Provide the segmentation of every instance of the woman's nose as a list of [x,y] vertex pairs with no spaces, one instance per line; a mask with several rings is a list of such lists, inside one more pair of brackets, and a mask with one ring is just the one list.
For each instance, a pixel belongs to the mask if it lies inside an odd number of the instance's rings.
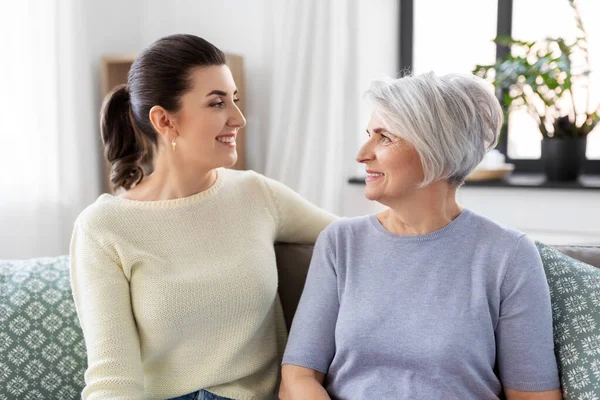
[[365,163],[371,161],[373,158],[374,154],[371,148],[371,140],[369,140],[363,144],[359,150],[358,153],[356,157],[356,161],[360,163]]
[[233,126],[240,128],[243,128],[246,124],[246,120],[240,109],[239,109],[235,103],[234,102],[234,107],[232,107],[232,113],[228,122],[228,125]]

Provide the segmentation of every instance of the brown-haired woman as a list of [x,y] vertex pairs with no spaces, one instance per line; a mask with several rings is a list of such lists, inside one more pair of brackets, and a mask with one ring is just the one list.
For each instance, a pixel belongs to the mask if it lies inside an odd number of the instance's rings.
[[119,86],[108,95],[103,105],[101,127],[106,157],[112,165],[111,182],[126,191],[117,196],[104,194],[76,220],[71,246],[71,276],[73,293],[87,348],[88,362],[83,399],[105,399],[178,398],[185,399],[270,399],[276,396],[280,359],[286,335],[282,311],[277,294],[277,275],[273,242],[313,243],[318,235],[335,217],[312,205],[283,185],[253,172],[224,169],[236,163],[235,137],[246,121],[236,105],[237,90],[223,53],[209,42],[193,35],[174,35],[158,40],[143,51],[133,63],[126,85]]

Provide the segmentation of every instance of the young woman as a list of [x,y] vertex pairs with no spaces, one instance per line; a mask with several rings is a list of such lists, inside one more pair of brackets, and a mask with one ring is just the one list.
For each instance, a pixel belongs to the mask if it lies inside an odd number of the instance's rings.
[[237,90],[223,53],[209,42],[193,35],[174,35],[158,40],[143,51],[132,65],[127,84],[118,87],[106,97],[102,112],[101,131],[107,159],[112,165],[111,180],[115,187],[126,190],[118,196],[104,194],[80,215],[74,227],[71,249],[71,273],[73,294],[85,338],[89,362],[83,399],[224,399],[270,399],[276,396],[280,363],[286,332],[277,290],[277,274],[273,242],[313,243],[321,231],[336,218],[314,206],[283,185],[251,171],[225,170],[237,161],[235,138],[246,121],[236,105]]

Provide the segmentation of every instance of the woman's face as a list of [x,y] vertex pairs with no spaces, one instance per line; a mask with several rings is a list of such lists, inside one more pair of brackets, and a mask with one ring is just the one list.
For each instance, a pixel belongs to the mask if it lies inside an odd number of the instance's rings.
[[[246,121],[236,104],[237,100],[237,89],[229,68],[224,65],[199,68],[194,70],[191,77],[193,84],[192,89],[182,96],[180,110],[175,114],[174,123],[177,132],[176,149],[177,157],[187,164],[196,165],[204,169],[211,169],[221,167],[230,167],[237,161],[236,140],[239,129],[245,126]],[[169,142],[169,151],[171,147]]]
[[360,163],[365,164],[367,175],[366,181],[365,196],[370,200],[374,200],[386,205],[393,203],[415,190],[424,178],[422,165],[418,154],[412,145],[402,139],[387,132],[382,121],[376,113],[372,113],[367,129],[368,139],[359,151],[356,160]]

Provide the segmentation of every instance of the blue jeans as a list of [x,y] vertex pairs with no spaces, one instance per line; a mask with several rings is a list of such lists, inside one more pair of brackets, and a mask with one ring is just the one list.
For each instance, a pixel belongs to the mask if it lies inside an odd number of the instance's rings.
[[191,393],[189,394],[170,399],[168,400],[233,400],[228,398],[227,398],[216,395],[211,393],[204,390],[199,390],[201,391]]

